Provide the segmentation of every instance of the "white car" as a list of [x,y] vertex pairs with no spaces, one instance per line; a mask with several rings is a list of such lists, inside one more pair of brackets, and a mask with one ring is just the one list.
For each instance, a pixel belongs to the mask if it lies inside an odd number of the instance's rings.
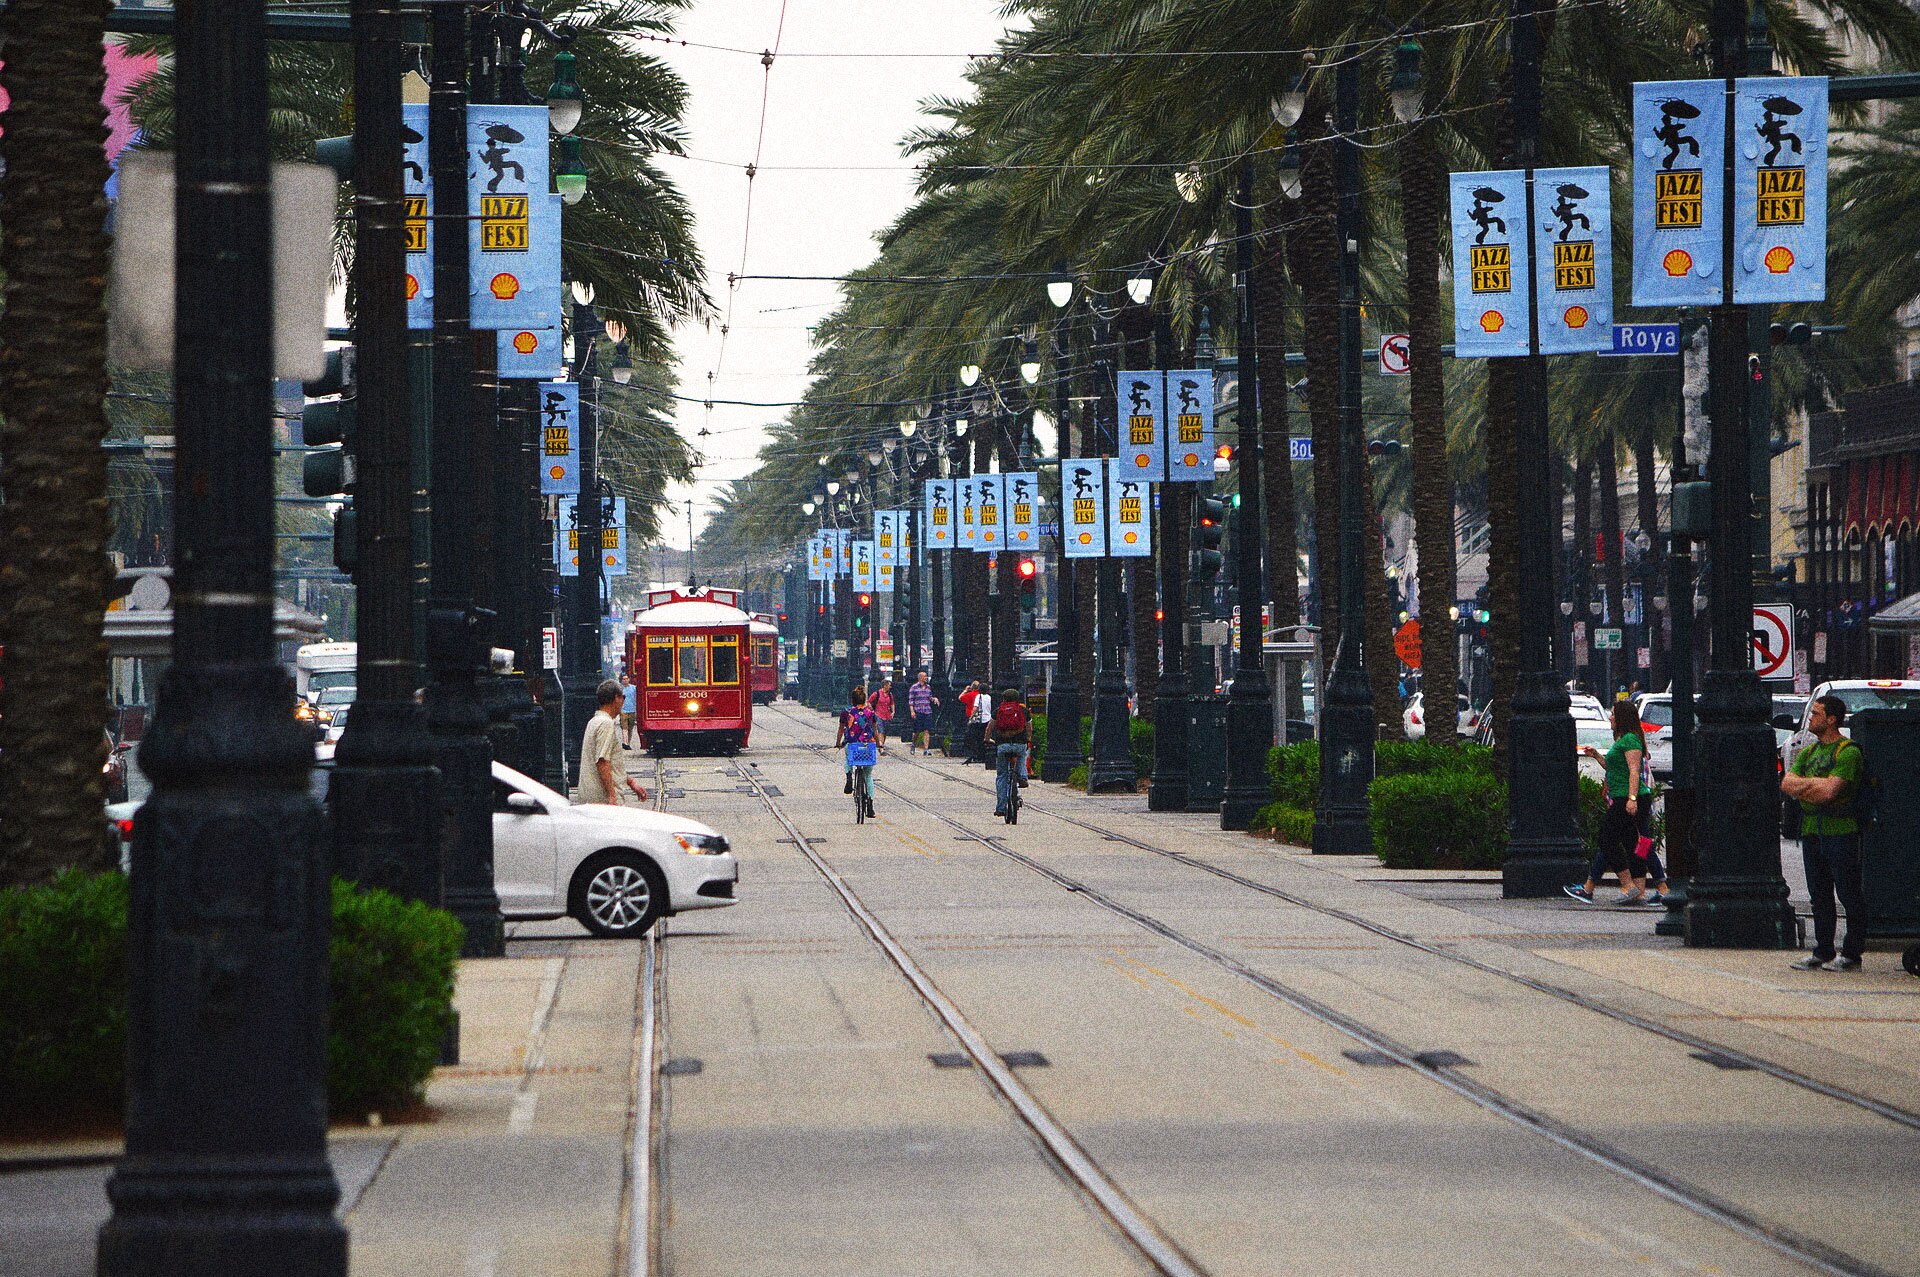
[[1597,696],[1587,693],[1574,692],[1569,694],[1571,716],[1578,722],[1582,720],[1592,720],[1609,721],[1608,713]]
[[[570,803],[567,797],[496,761],[492,764],[494,884],[506,919],[539,920],[571,916],[596,936],[623,938],[642,936],[662,915],[734,905],[739,866],[724,835],[688,817],[627,806]],[[109,805],[106,815],[112,835],[118,839],[123,871],[129,867],[133,820],[140,801]],[[315,798],[324,798],[333,768],[330,756],[312,770]]]
[[[1604,755],[1612,746],[1614,739],[1611,727],[1603,721],[1581,718],[1575,720],[1576,751],[1583,747],[1592,747]],[[1598,783],[1605,783],[1605,765],[1576,752],[1576,765],[1577,771]]]
[[[1816,739],[1807,725],[1814,701],[1825,695],[1837,695],[1846,704],[1849,718],[1858,711],[1867,709],[1920,707],[1920,680],[1880,679],[1833,680],[1816,685],[1801,708],[1796,728],[1779,746],[1780,767],[1790,770],[1795,755]],[[1842,736],[1851,736],[1850,726],[1842,726]]]
[[[1424,709],[1424,692],[1416,692],[1409,700],[1403,711],[1403,732],[1408,739],[1421,739],[1425,736]],[[1456,735],[1471,739],[1477,724],[1476,716],[1467,697],[1461,694],[1457,699],[1457,712]]]

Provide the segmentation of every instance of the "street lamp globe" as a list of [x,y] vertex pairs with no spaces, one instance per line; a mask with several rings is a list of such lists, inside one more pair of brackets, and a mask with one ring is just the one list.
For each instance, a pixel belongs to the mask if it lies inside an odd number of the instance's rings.
[[1284,146],[1276,167],[1282,190],[1288,199],[1298,199],[1302,189],[1302,160],[1298,140],[1297,129],[1290,128],[1287,133]]
[[1288,89],[1270,102],[1270,108],[1273,119],[1284,128],[1292,128],[1304,114],[1307,84],[1307,70],[1303,70],[1295,76]]
[[888,456],[894,454],[900,445],[901,440],[891,437],[887,437],[882,440],[880,446],[883,453]]
[[841,483],[837,480],[829,480],[825,486],[829,496],[837,496],[841,489]]
[[911,419],[904,419],[898,423],[900,432],[903,437],[910,439],[913,437],[917,429],[918,423]]
[[954,419],[953,426],[953,430],[955,437],[964,437],[968,430],[971,421],[966,417],[962,416]]
[[1020,365],[1021,377],[1026,384],[1033,385],[1037,383],[1041,370],[1041,364],[1038,357],[1037,344],[1031,335],[1024,340],[1022,361]]
[[1075,287],[1073,279],[1063,264],[1057,267],[1046,286],[1047,295],[1052,305],[1057,309],[1065,309],[1072,301]]
[[588,184],[588,177],[581,154],[581,139],[576,136],[562,136],[559,140],[560,160],[555,172],[555,187],[565,204],[570,206],[579,203],[586,193]]
[[960,367],[959,374],[962,385],[966,387],[973,387],[978,381],[981,374],[980,366],[973,364],[965,364]]
[[595,296],[595,290],[593,285],[590,281],[575,279],[570,286],[575,303],[581,306],[589,306],[593,303]]
[[1421,45],[1410,35],[1401,41],[1395,52],[1395,69],[1390,86],[1390,98],[1395,116],[1401,123],[1411,123],[1419,119],[1424,107],[1424,82],[1421,70]]
[[627,344],[623,341],[616,344],[611,371],[616,384],[625,385],[631,383],[634,367]]
[[878,466],[882,460],[883,454],[882,450],[878,447],[873,447],[865,454],[869,465]]
[[1152,297],[1154,282],[1152,275],[1144,270],[1126,280],[1126,290],[1129,298],[1135,305],[1146,305]]
[[816,504],[810,500],[802,503],[801,507],[805,515],[809,516],[813,515],[816,509]]
[[563,51],[556,54],[554,60],[554,79],[547,91],[546,99],[550,114],[550,124],[555,133],[565,136],[573,133],[582,117],[587,97],[578,82],[575,54]]

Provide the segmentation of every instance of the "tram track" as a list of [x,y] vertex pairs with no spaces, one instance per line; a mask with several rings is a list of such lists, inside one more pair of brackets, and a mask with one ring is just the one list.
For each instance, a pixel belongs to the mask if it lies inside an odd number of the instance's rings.
[[[1920,1113],[1811,1076],[1766,1058],[1613,1005],[1549,981],[1520,973],[1425,940],[1334,906],[1326,905],[1183,852],[1167,849],[1120,831],[1027,799],[1022,801],[1022,813],[1049,817],[1320,915],[1351,925],[1379,938],[1525,988],[1693,1050],[1711,1054],[1742,1069],[1754,1071],[1831,1100],[1854,1107],[1913,1131],[1920,1131]],[[993,788],[954,774],[950,770],[889,755],[891,761],[900,762],[991,796]]]

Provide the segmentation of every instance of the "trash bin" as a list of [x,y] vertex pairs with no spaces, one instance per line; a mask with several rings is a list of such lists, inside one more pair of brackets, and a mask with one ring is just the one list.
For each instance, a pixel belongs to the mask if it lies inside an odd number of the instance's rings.
[[1852,738],[1863,748],[1870,792],[1866,799],[1872,818],[1862,829],[1863,886],[1867,905],[1867,938],[1920,940],[1920,708],[1866,709],[1848,718]]

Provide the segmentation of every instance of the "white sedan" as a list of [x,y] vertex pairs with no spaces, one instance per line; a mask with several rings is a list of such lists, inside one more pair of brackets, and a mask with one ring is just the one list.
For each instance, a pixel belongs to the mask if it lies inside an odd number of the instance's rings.
[[644,934],[661,915],[734,905],[739,866],[724,836],[688,817],[629,806],[572,803],[563,795],[495,761],[492,766],[494,809],[494,878],[503,913],[507,918],[544,919],[570,915],[597,936],[630,937]]

